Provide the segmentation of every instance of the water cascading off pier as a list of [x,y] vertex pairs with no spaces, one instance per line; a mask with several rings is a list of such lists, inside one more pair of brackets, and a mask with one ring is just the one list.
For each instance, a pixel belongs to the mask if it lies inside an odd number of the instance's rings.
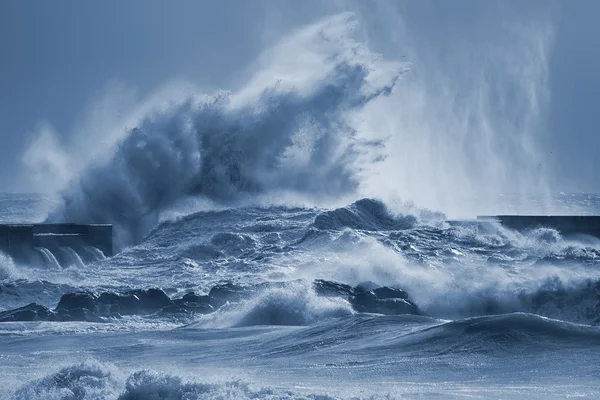
[[103,257],[109,257],[113,255],[112,225],[106,224],[10,224],[0,225],[0,251],[9,255],[18,263],[34,263],[41,259],[44,263],[52,266],[56,264],[61,265],[75,264],[79,266],[84,263],[83,259],[93,261]]

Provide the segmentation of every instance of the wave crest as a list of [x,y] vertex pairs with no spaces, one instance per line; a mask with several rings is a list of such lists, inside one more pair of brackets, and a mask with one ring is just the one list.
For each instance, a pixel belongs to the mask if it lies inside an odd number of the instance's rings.
[[400,230],[412,228],[417,224],[417,218],[413,215],[392,215],[385,204],[381,200],[365,198],[355,202],[349,206],[335,209],[330,211],[325,211],[316,216],[313,224],[315,228],[323,230],[340,230],[345,228],[349,228],[369,231],[392,230]]
[[206,382],[191,381],[187,382],[180,376],[161,373],[150,370],[141,370],[129,375],[126,379],[122,378],[124,374],[112,365],[91,361],[61,368],[58,372],[49,375],[41,379],[29,382],[15,392],[14,398],[21,400],[44,400],[61,399],[96,400],[107,399],[130,400],[140,400],[155,399],[159,400],[202,399],[223,399],[227,398],[244,399],[293,399],[297,400],[308,399],[334,400],[329,395],[321,394],[301,393],[267,387],[256,387],[247,382],[239,380],[212,383]]
[[115,373],[116,371],[113,367],[95,362],[84,362],[82,363],[61,368],[58,372],[49,375],[41,379],[29,383],[17,390],[14,396],[15,399],[31,400],[40,399],[98,399],[114,398],[115,394],[115,388],[118,387],[118,377]]

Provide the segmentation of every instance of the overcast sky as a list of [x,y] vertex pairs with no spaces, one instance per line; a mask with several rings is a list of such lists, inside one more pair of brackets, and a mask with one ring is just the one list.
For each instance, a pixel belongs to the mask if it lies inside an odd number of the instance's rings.
[[[379,24],[383,4],[393,7],[402,17],[408,31],[423,53],[444,53],[450,59],[449,42],[477,40],[514,19],[537,19],[542,13],[552,26],[553,38],[548,64],[550,101],[543,111],[545,126],[543,149],[556,190],[600,191],[598,179],[600,172],[600,108],[597,95],[600,91],[600,27],[596,20],[600,12],[600,2],[593,0],[543,2],[431,1],[410,2],[284,1],[179,1],[141,0],[92,2],[75,0],[58,2],[5,0],[0,2],[0,191],[36,191],[20,177],[21,156],[42,122],[50,122],[60,138],[76,129],[92,105],[109,88],[122,83],[144,94],[173,79],[186,79],[207,90],[234,88],[243,77],[243,71],[263,48],[291,29],[340,10],[354,10],[366,26],[373,45],[387,57],[386,51],[403,52],[382,43],[399,33],[390,31],[390,24]],[[408,59],[415,52],[406,51]],[[412,68],[418,70],[418,62]]]

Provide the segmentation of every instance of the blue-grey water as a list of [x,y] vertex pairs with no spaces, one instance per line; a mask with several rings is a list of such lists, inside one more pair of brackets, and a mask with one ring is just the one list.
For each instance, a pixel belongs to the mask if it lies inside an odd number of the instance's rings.
[[[35,302],[53,309],[63,294],[81,291],[122,293],[130,289],[161,288],[174,299],[190,291],[206,295],[218,283],[231,282],[246,286],[275,281],[284,285],[266,286],[240,301],[233,300],[209,314],[178,315],[159,313],[108,318],[103,322],[59,322],[41,321],[0,323],[0,397],[26,399],[162,399],[249,398],[253,399],[408,398],[563,398],[570,396],[596,398],[600,393],[598,356],[600,352],[600,241],[588,237],[571,242],[552,229],[539,229],[523,234],[497,226],[482,233],[475,224],[449,225],[441,214],[416,210],[402,214],[390,211],[383,202],[367,198],[333,209],[273,206],[220,207],[166,218],[139,244],[110,257],[84,265],[18,265],[5,255],[0,262],[0,312]],[[317,295],[311,283],[317,278],[353,285],[366,281],[404,289],[421,310],[420,315],[387,315],[355,311],[344,298]],[[40,221],[57,200],[36,195],[5,195],[0,196],[2,222]],[[600,211],[600,196],[588,194],[553,196],[556,204],[592,213]]]
[[509,47],[491,42],[459,55],[462,79],[455,80],[442,61],[427,65],[428,56],[408,64],[400,54],[420,54],[394,45],[397,55],[381,57],[355,38],[358,26],[353,15],[345,12],[304,27],[279,40],[240,75],[233,90],[208,93],[194,87],[167,87],[126,108],[119,99],[104,99],[78,127],[55,141],[45,129],[22,156],[23,171],[14,171],[56,195],[0,194],[0,223],[44,222],[113,224],[115,255],[108,257],[92,246],[33,249],[27,259],[0,254],[0,399],[262,399],[531,398],[600,397],[600,239],[585,236],[567,237],[548,227],[518,232],[491,223],[482,228],[471,220],[479,214],[514,213],[600,214],[600,196],[590,193],[550,193],[552,179],[541,136],[547,95],[547,29],[526,25],[517,41],[511,32]]

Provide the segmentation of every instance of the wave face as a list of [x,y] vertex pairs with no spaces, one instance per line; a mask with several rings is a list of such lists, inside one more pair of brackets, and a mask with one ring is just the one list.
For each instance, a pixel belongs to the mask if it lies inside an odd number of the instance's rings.
[[348,207],[340,208],[330,211],[326,211],[320,214],[315,218],[314,225],[317,229],[341,229],[348,228],[371,231],[388,230],[399,230],[412,228],[416,225],[417,219],[414,215],[407,215],[393,216],[382,201],[371,199],[363,199],[354,203]]

